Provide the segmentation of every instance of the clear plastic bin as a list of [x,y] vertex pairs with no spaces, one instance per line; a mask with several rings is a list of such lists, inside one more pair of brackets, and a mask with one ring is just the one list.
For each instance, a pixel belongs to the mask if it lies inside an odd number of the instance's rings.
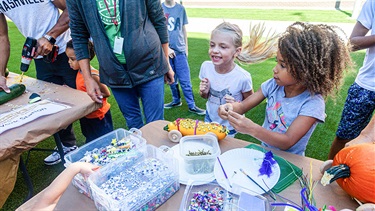
[[[126,156],[128,160],[136,159],[142,155],[146,150],[146,141],[141,135],[143,134],[137,129],[130,129],[129,131],[120,128],[115,130],[92,141],[80,147],[76,150],[64,156],[65,160],[65,165],[66,167],[75,162],[89,162],[99,166],[104,166],[114,161],[120,157]],[[87,183],[87,182],[81,174],[77,174],[72,181],[72,184],[79,189],[80,192],[91,198],[91,191]]]
[[90,175],[88,182],[92,191],[92,197],[98,210],[109,210],[113,211],[122,210],[154,210],[171,197],[180,188],[178,171],[178,162],[174,157],[151,145],[147,145],[147,153],[143,156],[133,162],[123,162],[124,158],[120,158],[116,161],[109,164],[102,168],[97,172]]
[[180,156],[184,159],[186,171],[190,174],[205,174],[213,172],[216,159],[221,153],[217,138],[212,135],[194,135],[190,136],[185,136],[181,138],[180,143]]

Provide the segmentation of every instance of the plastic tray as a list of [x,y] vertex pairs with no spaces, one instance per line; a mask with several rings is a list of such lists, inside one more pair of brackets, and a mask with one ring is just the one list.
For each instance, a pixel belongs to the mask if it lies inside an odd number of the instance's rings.
[[153,146],[147,144],[147,152],[144,156],[140,157],[132,162],[124,162],[125,157],[105,166],[98,171],[90,175],[88,182],[92,191],[92,197],[98,210],[154,210],[171,197],[180,188],[178,170],[178,161],[172,156]]
[[181,138],[180,143],[180,156],[184,159],[185,165],[185,170],[190,174],[204,174],[213,173],[214,167],[216,161],[216,157],[220,155],[221,151],[216,137],[211,135],[193,135],[191,136],[185,136]]

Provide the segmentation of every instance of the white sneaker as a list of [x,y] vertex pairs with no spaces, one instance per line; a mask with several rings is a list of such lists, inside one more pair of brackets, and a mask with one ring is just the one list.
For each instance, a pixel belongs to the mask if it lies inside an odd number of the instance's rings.
[[[57,164],[61,162],[60,154],[59,153],[55,151],[50,155],[44,159],[45,166],[46,165],[53,165]],[[63,147],[64,155],[68,153],[77,149],[79,148],[75,145],[71,147],[65,147],[63,144]],[[53,148],[56,150],[57,150],[57,147]]]

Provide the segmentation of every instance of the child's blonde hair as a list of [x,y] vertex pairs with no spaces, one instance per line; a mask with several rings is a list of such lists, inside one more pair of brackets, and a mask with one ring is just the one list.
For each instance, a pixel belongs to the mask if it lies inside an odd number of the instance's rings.
[[258,23],[253,28],[250,24],[250,41],[243,46],[243,35],[242,31],[238,25],[227,22],[223,22],[216,27],[212,32],[212,34],[219,32],[223,33],[223,32],[231,34],[233,39],[233,43],[236,48],[242,47],[241,53],[236,57],[238,61],[246,63],[255,63],[260,62],[269,58],[273,56],[277,49],[277,37],[276,33],[271,33],[270,30],[265,38],[263,36],[266,30],[264,23]]
[[337,30],[345,34],[340,28],[323,24],[309,24],[300,22],[296,22],[288,27],[279,39],[278,45],[279,51],[286,65],[289,72],[297,81],[303,85],[313,94],[318,93],[327,96],[340,86],[344,70],[351,66],[351,60],[349,47],[336,31]]

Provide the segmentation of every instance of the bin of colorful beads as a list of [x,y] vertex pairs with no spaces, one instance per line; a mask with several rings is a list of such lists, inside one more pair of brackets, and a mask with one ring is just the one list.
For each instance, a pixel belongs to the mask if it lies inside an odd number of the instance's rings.
[[[78,149],[64,156],[66,162],[65,167],[75,162],[87,162],[92,163],[99,166],[104,166],[114,161],[120,157],[125,156],[130,163],[134,159],[136,159],[141,156],[146,150],[146,141],[141,135],[143,134],[137,129],[133,129],[127,130],[119,128],[115,130],[92,141],[82,146]],[[72,181],[72,184],[79,189],[80,192],[91,198],[91,192],[86,180],[81,174],[77,174]]]
[[102,168],[97,172],[90,175],[88,182],[91,188],[93,199],[98,210],[109,210],[113,211],[122,210],[154,210],[171,197],[180,188],[178,170],[178,161],[171,154],[165,153],[162,150],[151,145],[147,145],[147,152],[144,156],[132,163],[123,163],[123,157]]
[[185,170],[190,174],[204,174],[213,173],[214,167],[216,161],[216,157],[220,155],[221,151],[218,143],[218,139],[215,136],[207,134],[209,135],[197,135],[185,136],[181,138],[179,146],[180,150],[180,156],[184,159],[185,165]]

